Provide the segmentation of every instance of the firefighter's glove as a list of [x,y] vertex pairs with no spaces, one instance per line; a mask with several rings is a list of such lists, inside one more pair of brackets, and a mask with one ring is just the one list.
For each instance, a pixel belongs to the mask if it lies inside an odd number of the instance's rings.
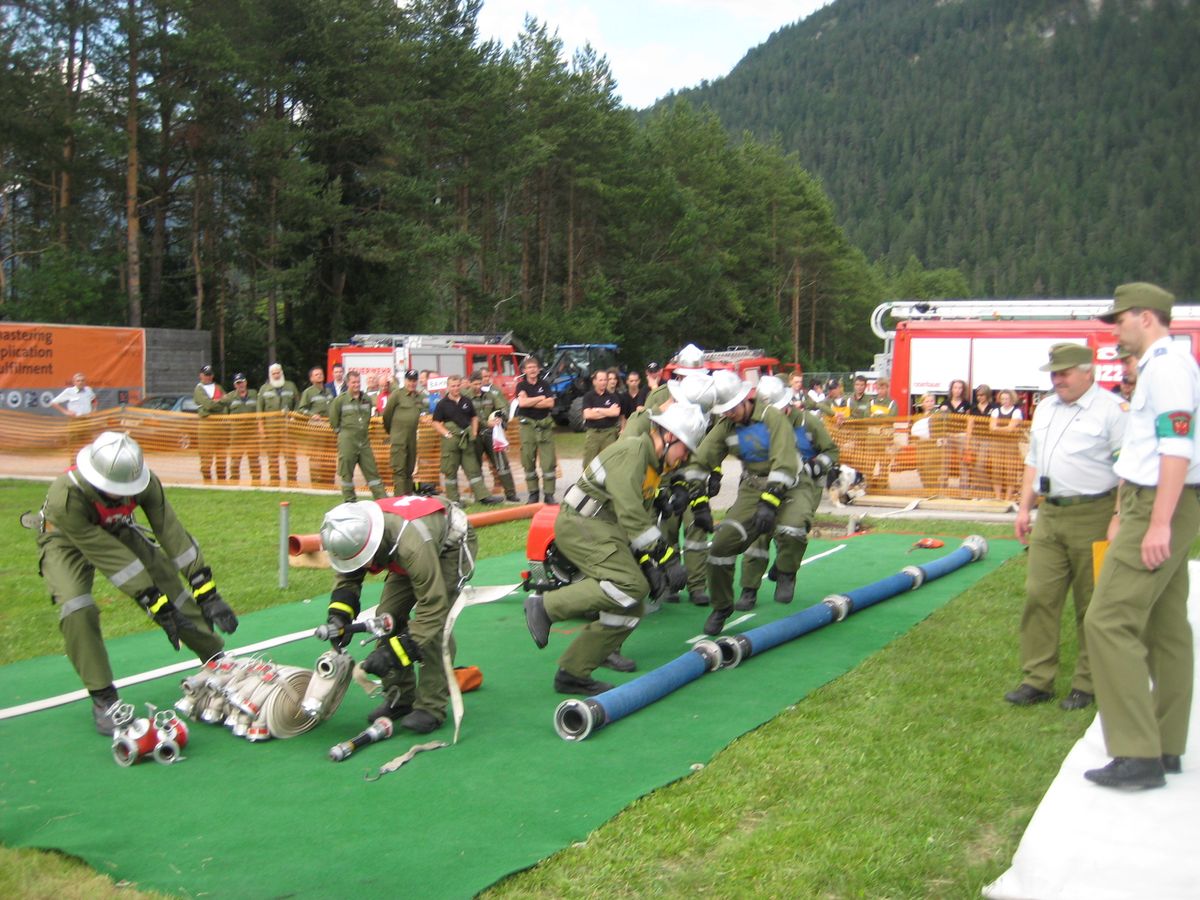
[[715,528],[709,496],[702,496],[694,499],[690,502],[694,525],[707,533],[713,533]]
[[669,588],[666,576],[655,560],[651,558],[649,554],[644,554],[638,558],[642,572],[649,585],[651,598],[659,599],[669,594]]
[[180,632],[184,630],[196,630],[192,622],[182,615],[166,595],[161,593],[156,587],[150,587],[135,598],[138,603],[166,634],[169,641],[177,652],[180,648]]
[[780,497],[770,489],[761,493],[754,513],[750,522],[750,531],[760,534],[767,535],[774,533],[778,510],[782,502]]
[[822,453],[815,456],[810,460],[803,463],[802,470],[814,480],[818,482],[829,472],[832,465],[832,461],[827,454]]
[[194,573],[189,579],[193,595],[205,620],[212,629],[214,627],[227,634],[235,632],[238,626],[238,618],[232,609],[224,600],[216,588],[210,568],[205,566]]
[[407,631],[402,631],[389,637],[381,639],[376,648],[361,664],[362,669],[368,673],[383,678],[391,671],[410,667],[413,663],[423,661],[423,654],[418,644]]
[[343,587],[333,590],[327,612],[327,625],[338,627],[339,633],[329,638],[331,646],[334,650],[341,650],[349,644],[352,638],[351,634],[344,631],[357,617],[359,610],[359,605],[357,596]]
[[677,518],[687,509],[689,502],[689,493],[686,484],[680,480],[671,484],[667,490],[667,504],[666,515],[672,518]]
[[722,483],[722,471],[719,466],[714,468],[708,477],[707,492],[710,498],[718,495],[720,491]]

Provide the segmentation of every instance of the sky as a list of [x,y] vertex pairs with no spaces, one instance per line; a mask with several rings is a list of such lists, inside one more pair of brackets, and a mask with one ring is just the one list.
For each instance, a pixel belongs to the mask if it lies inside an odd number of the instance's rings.
[[619,93],[628,107],[644,108],[671,91],[691,87],[728,74],[750,49],[766,41],[775,30],[805,18],[830,0],[484,0],[477,24],[481,39],[496,39],[509,48],[523,27],[527,13],[548,26],[564,43],[564,57],[569,61],[575,49],[589,42],[599,54],[607,57]]

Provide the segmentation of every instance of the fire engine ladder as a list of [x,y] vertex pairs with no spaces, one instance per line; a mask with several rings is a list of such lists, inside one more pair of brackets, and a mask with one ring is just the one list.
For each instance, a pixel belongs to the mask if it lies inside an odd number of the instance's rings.
[[350,342],[350,346],[377,347],[441,348],[449,348],[457,344],[501,344],[510,343],[511,334],[483,333],[406,334],[367,333],[352,335]]
[[[981,300],[932,300],[888,301],[877,306],[871,316],[872,331],[890,347],[896,333],[883,326],[886,315],[898,320],[1054,320],[1093,319],[1112,306],[1112,299],[1030,299]],[[1200,306],[1176,305],[1171,316],[1176,319],[1200,320]]]
[[760,348],[750,348],[743,346],[732,346],[723,351],[704,352],[702,356],[703,360],[715,362],[732,362],[764,356],[764,351]]

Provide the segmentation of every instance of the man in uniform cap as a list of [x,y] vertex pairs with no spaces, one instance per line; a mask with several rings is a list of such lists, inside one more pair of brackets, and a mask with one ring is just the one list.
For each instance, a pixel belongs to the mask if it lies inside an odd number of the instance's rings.
[[404,386],[394,383],[389,387],[388,399],[383,412],[382,425],[389,436],[390,448],[390,463],[394,494],[401,497],[414,491],[413,473],[417,464],[417,436],[419,420],[427,402],[419,388],[419,372],[413,368],[404,372]]
[[241,462],[244,457],[247,461],[248,471],[252,484],[261,485],[261,471],[256,420],[235,418],[248,414],[255,414],[257,410],[257,391],[248,387],[247,375],[238,371],[234,377],[234,390],[223,398],[221,402],[228,417],[224,424],[226,428],[226,444],[229,475],[232,481],[240,481]]
[[1186,608],[1188,592],[1187,552],[1200,527],[1200,463],[1197,459],[1195,415],[1200,401],[1200,371],[1188,348],[1172,341],[1169,329],[1174,296],[1153,284],[1131,283],[1116,289],[1113,307],[1099,318],[1113,325],[1114,337],[1140,359],[1138,379],[1115,472],[1121,480],[1116,511],[1108,530],[1110,543],[1085,620],[1085,631],[1106,747],[1113,759],[1107,766],[1085,772],[1085,778],[1103,786],[1130,789],[1163,787],[1166,773],[1180,772],[1188,732],[1193,682],[1193,641]]
[[[1060,705],[1065,710],[1082,709],[1092,704],[1094,693],[1083,624],[1094,586],[1092,543],[1104,540],[1115,504],[1117,479],[1112,466],[1124,435],[1126,419],[1117,398],[1095,384],[1091,348],[1068,342],[1053,345],[1042,371],[1050,372],[1053,389],[1034,410],[1014,530],[1017,539],[1030,547],[1026,586],[1027,597],[1021,619],[1020,641],[1023,676],[1020,686],[1005,695],[1006,700],[1020,707],[1052,700],[1058,667],[1061,613],[1069,590],[1073,596],[1079,647],[1070,692]],[[1036,523],[1031,525],[1031,515],[1037,495],[1042,497]]]
[[652,361],[646,365],[645,369],[647,394],[659,387],[661,382],[662,370],[661,364]]
[[212,417],[222,415],[227,411],[220,401],[226,395],[220,385],[215,383],[213,366],[206,364],[199,369],[199,383],[194,387],[193,400],[197,405],[198,425],[198,451],[201,474],[203,482],[225,481],[227,476],[226,461],[221,442],[220,423],[216,420],[208,421]]

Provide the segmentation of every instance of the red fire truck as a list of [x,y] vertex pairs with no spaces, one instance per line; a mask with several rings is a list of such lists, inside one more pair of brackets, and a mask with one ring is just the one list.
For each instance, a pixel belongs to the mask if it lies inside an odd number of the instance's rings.
[[494,381],[510,399],[514,394],[516,382],[520,376],[520,353],[513,347],[511,334],[360,334],[352,337],[348,343],[337,343],[329,346],[327,375],[337,363],[343,364],[347,370],[354,369],[362,373],[364,386],[369,375],[375,375],[379,380],[402,376],[406,369],[428,370],[433,373],[430,389],[437,390],[444,386],[436,383],[449,374],[466,375],[477,370],[489,370]]
[[[765,356],[762,349],[737,346],[721,351],[705,351],[702,356],[704,368],[711,372],[723,369],[733,370],[743,379],[755,384],[761,375],[776,373],[781,362],[776,358]],[[672,358],[664,368],[666,378],[670,378],[678,364],[677,358]],[[792,368],[799,372],[799,365],[793,364]]]
[[[893,301],[878,305],[872,316],[872,328],[885,343],[884,353],[876,357],[876,372],[891,372],[891,394],[902,413],[913,409],[923,393],[947,394],[952,380],[963,379],[970,386],[986,383],[994,389],[1011,388],[1022,394],[1025,404],[1051,389],[1049,374],[1038,369],[1046,362],[1050,345],[1069,340],[1090,346],[1095,354],[1097,383],[1109,390],[1121,380],[1122,366],[1116,357],[1117,343],[1110,326],[1095,317],[1112,306],[1111,299],[1046,300],[1010,300]],[[1171,329],[1176,340],[1187,341],[1194,356],[1200,359],[1200,306],[1175,306]],[[893,331],[883,323],[887,316],[897,320]]]

